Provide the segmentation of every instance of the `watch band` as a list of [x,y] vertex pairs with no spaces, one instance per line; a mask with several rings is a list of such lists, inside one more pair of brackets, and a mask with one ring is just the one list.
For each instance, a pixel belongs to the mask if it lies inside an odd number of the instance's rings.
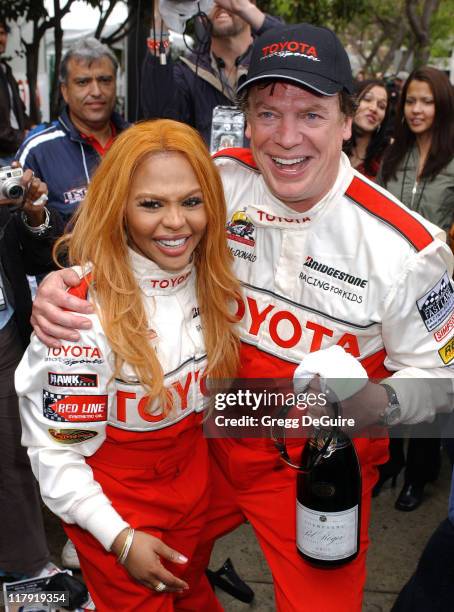
[[384,410],[380,413],[378,421],[380,425],[389,427],[398,424],[400,421],[401,413],[401,409],[399,401],[396,392],[392,386],[386,383],[380,383],[382,387],[384,387],[387,393],[388,397],[388,404]]
[[44,207],[45,218],[44,222],[40,225],[35,227],[28,224],[28,219],[26,214],[23,210],[21,216],[22,221],[28,231],[37,236],[42,235],[49,229],[50,225],[50,214],[48,208]]

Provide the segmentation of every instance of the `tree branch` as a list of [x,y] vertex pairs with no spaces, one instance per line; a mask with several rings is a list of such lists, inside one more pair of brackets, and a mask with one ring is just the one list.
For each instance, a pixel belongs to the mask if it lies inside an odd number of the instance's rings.
[[370,52],[365,59],[365,67],[368,69],[371,65],[373,60],[377,54],[381,46],[387,37],[386,33],[382,32],[380,36],[375,42]]
[[427,31],[429,28],[432,15],[438,10],[440,4],[440,0],[426,0],[423,7],[423,11],[421,20],[424,28]]
[[111,14],[117,3],[117,0],[111,0],[107,9],[103,16],[102,11],[102,5],[100,8],[101,12],[97,27],[94,34],[95,38],[100,38],[100,37],[108,19]]
[[395,32],[394,36],[391,41],[389,48],[385,56],[380,63],[380,68],[382,72],[386,72],[388,68],[394,59],[397,49],[399,49],[408,33],[408,27],[405,23],[400,29]]
[[422,40],[424,36],[421,26],[419,18],[416,11],[417,0],[405,0],[406,12],[408,20],[413,31],[418,40]]
[[102,37],[102,42],[108,45],[111,45],[120,40],[129,33],[134,26],[137,14],[137,9],[133,9],[128,15],[127,19],[113,32],[107,37]]

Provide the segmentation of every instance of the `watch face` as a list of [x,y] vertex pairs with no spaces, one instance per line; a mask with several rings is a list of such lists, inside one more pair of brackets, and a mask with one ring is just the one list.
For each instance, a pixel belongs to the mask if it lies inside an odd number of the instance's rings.
[[400,421],[401,411],[401,410],[399,406],[394,406],[390,405],[385,415],[385,421],[388,426],[392,426],[396,424]]

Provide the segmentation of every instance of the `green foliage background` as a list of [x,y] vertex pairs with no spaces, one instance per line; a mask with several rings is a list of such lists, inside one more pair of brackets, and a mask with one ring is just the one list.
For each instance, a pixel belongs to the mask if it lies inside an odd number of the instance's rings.
[[360,14],[367,9],[368,1],[364,0],[258,0],[257,5],[264,11],[281,17],[288,23],[308,22],[317,25],[323,25],[337,28],[338,29],[347,24],[356,15]]
[[438,11],[432,21],[431,28],[432,40],[431,53],[432,57],[446,57],[450,55],[454,47],[454,0],[442,0]]

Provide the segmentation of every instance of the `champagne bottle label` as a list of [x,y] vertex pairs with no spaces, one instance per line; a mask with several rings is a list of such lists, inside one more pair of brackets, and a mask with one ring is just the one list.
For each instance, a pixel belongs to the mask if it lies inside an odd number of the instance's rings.
[[304,554],[316,560],[338,561],[347,558],[357,552],[358,506],[356,505],[350,509],[338,512],[322,512],[311,509],[303,505],[297,500],[297,518],[296,533],[297,547]]

